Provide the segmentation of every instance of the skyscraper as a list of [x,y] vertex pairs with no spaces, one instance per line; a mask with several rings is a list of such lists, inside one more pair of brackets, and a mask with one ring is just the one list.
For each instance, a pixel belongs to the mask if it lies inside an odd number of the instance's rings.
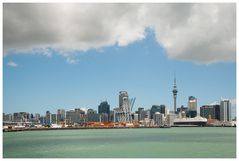
[[79,123],[85,122],[86,118],[86,115],[84,110],[79,108],[74,108],[76,109],[72,109],[68,111],[66,111],[66,118],[65,118],[66,120],[66,124],[70,124]]
[[197,101],[196,97],[192,96],[189,96],[188,101],[188,107],[189,117],[191,117],[192,118],[197,116]]
[[177,92],[176,83],[176,76],[174,79],[173,91],[171,92],[173,92],[174,104],[174,113],[176,113],[176,99],[178,91]]
[[138,118],[139,122],[141,120],[143,120],[143,114],[144,108],[143,107],[139,107],[138,110],[139,117]]
[[57,112],[57,123],[64,122],[65,120],[65,114],[66,114],[64,109],[58,109]]
[[222,99],[224,100],[221,100],[220,107],[220,121],[226,122],[227,121],[231,121],[231,105],[230,100],[226,99]]
[[153,119],[153,115],[157,112],[162,112],[160,110],[160,106],[158,105],[152,105],[151,109],[150,110],[150,119]]
[[166,113],[166,106],[164,105],[160,105],[160,113],[165,115]]
[[107,101],[105,101],[101,102],[101,103],[98,107],[98,112],[100,115],[102,120],[102,118],[104,119],[101,121],[105,122],[108,122],[110,119],[110,106]]
[[164,124],[164,114],[158,113],[160,112],[157,112],[153,114],[154,125],[155,124],[157,126],[163,126]]
[[45,121],[46,125],[51,125],[51,115],[50,111],[46,111],[46,123]]
[[220,105],[203,105],[205,106],[201,106],[200,109],[200,116],[203,117],[207,118],[208,120],[209,116],[210,115],[212,119],[215,119],[220,120]]
[[88,109],[87,112],[87,121],[90,122],[98,122],[99,120],[99,114],[97,114],[97,111],[92,109]]
[[214,105],[204,105],[200,107],[200,116],[205,118],[209,119],[209,117],[210,115],[212,119],[215,119],[215,110],[213,106]]
[[51,124],[57,124],[57,114],[51,114]]
[[131,115],[130,102],[128,94],[126,91],[120,91],[119,94],[119,113],[120,111],[119,116],[120,116],[119,118],[119,122],[128,122],[132,121],[130,119]]

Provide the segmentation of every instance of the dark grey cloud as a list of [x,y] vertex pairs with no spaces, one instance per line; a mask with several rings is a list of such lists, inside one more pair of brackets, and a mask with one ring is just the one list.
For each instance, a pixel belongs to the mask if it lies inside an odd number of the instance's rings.
[[[45,49],[49,47],[64,51],[77,50],[86,51],[91,48],[99,48],[116,44],[120,46],[126,46],[131,43],[144,39],[146,36],[145,29],[150,26],[155,32],[156,38],[158,42],[167,52],[169,58],[192,61],[196,63],[209,63],[221,61],[235,61],[236,53],[236,5],[232,3],[208,4],[188,3],[174,4],[112,4],[65,4],[61,3],[57,4],[52,3],[50,4],[23,4],[5,3],[3,6],[3,46],[5,55],[11,50],[15,50],[16,52],[27,51],[38,48]],[[66,52],[60,52],[67,56]]]

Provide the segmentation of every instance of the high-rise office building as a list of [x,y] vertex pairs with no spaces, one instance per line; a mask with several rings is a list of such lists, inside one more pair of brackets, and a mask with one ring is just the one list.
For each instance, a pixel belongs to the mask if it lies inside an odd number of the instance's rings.
[[166,106],[164,105],[152,105],[151,109],[150,110],[150,119],[153,119],[153,113],[154,115],[157,111],[158,112],[165,115],[166,111]]
[[160,107],[159,105],[152,105],[151,109],[150,110],[150,119],[153,119],[153,115],[157,112],[161,112]]
[[189,96],[188,101],[188,109],[189,117],[192,118],[197,116],[197,101],[196,97],[192,96]]
[[215,110],[213,106],[214,105],[204,105],[200,107],[200,116],[205,118],[209,119],[209,115],[212,119],[215,119]]
[[150,119],[150,110],[148,109],[143,111],[142,120],[146,119]]
[[131,115],[130,102],[128,94],[126,91],[120,91],[119,94],[119,122],[130,122],[131,120]]
[[39,118],[40,123],[42,124],[46,124],[46,117],[42,116]]
[[108,122],[110,119],[110,106],[107,101],[103,101],[103,103],[102,101],[98,107],[98,112],[101,118],[101,121],[104,122]]
[[85,111],[79,108],[77,108],[67,111],[66,112],[66,123],[68,124],[81,123],[86,121],[86,116]]
[[40,120],[40,115],[41,114],[37,113],[35,115],[35,121],[39,122]]
[[155,124],[157,126],[163,126],[164,124],[164,114],[158,113],[160,112],[157,112],[153,114],[154,125]]
[[189,115],[188,108],[182,105],[180,106],[182,107],[177,108],[177,113],[181,114],[178,116],[181,116],[183,118],[189,117]]
[[174,106],[174,113],[176,113],[176,100],[178,91],[176,85],[176,76],[174,79],[173,91],[171,92],[173,92]]
[[13,116],[13,121],[16,122],[28,122],[30,118],[30,114],[26,112],[20,112],[18,113],[14,113]]
[[109,121],[111,122],[114,121],[114,111],[112,110],[110,110],[110,117]]
[[231,121],[231,105],[230,100],[226,99],[222,99],[224,100],[221,100],[220,107],[220,121],[226,122],[227,121]]
[[45,124],[47,125],[51,125],[51,115],[50,111],[46,111],[46,117]]
[[164,105],[160,105],[160,112],[162,115],[163,113],[165,117],[166,114],[166,106]]
[[90,122],[99,122],[99,114],[97,114],[97,111],[92,109],[88,109],[87,112],[87,121]]
[[173,126],[174,124],[174,119],[176,118],[176,114],[174,113],[169,113],[169,115],[168,113],[166,117],[167,123],[168,126]]
[[51,114],[51,124],[56,124],[57,122],[57,114]]
[[139,117],[138,115],[139,122],[141,120],[143,120],[143,114],[144,108],[143,107],[139,107],[138,109],[138,113]]
[[215,110],[215,119],[220,120],[221,120],[220,117],[220,105],[216,104],[217,105],[213,105]]
[[135,113],[133,115],[133,121],[139,121],[139,114]]
[[65,116],[66,114],[64,109],[58,109],[57,112],[57,122],[58,124],[64,122],[65,120]]
[[208,119],[210,115],[211,119],[215,119],[220,120],[220,105],[205,105],[201,107],[200,108],[200,116],[203,117],[207,118]]
[[12,114],[4,114],[3,112],[3,121],[12,121],[13,119],[13,118]]

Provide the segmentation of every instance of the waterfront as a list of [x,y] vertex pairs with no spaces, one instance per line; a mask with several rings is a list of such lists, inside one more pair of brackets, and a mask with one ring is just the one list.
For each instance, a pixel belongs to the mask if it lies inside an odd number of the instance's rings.
[[99,129],[77,130],[61,130],[39,131],[25,131],[19,132],[3,133],[3,157],[6,158],[236,158],[236,128],[214,127],[183,127],[181,128],[171,128],[163,129],[159,128],[131,129]]

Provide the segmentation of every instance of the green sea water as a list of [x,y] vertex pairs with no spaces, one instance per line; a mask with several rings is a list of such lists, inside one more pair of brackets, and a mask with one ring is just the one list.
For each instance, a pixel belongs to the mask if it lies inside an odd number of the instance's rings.
[[178,128],[155,128],[133,129],[97,129],[75,130],[60,130],[38,131],[8,132],[3,132],[3,157],[6,158],[236,158],[236,128],[222,127],[184,127]]

